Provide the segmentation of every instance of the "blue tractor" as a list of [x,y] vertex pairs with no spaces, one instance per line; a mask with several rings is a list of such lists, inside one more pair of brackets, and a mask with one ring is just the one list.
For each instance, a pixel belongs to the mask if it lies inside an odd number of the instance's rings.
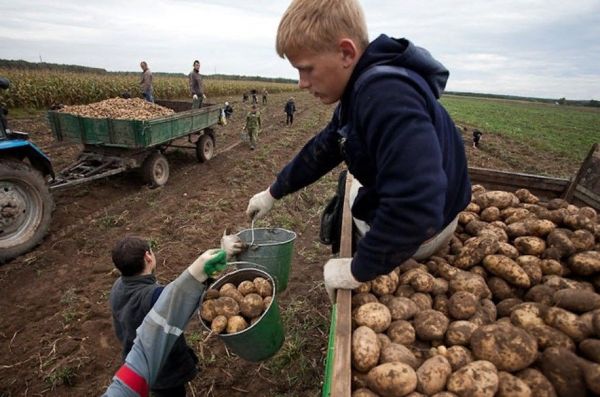
[[[9,130],[7,123],[7,110],[0,106],[0,264],[28,251],[39,244],[49,229],[54,203],[48,184],[48,176],[54,177],[53,169],[49,158],[35,145],[28,140],[28,134]],[[9,80],[0,77],[0,89],[4,90],[9,88]]]

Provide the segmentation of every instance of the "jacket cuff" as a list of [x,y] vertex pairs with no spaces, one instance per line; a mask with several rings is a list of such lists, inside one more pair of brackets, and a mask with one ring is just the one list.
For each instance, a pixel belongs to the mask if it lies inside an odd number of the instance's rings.
[[269,187],[269,191],[272,197],[277,200],[281,199],[285,194],[284,193],[280,186],[280,185],[277,181]]

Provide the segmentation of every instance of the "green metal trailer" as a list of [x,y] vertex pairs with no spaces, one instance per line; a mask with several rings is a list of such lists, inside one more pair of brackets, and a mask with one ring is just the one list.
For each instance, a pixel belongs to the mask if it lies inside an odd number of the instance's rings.
[[[48,120],[53,134],[56,140],[82,144],[84,148],[77,161],[58,173],[50,185],[50,189],[54,190],[79,184],[116,174],[130,169],[141,168],[144,180],[153,187],[162,186],[167,182],[169,175],[169,165],[164,153],[167,148],[172,147],[194,149],[199,162],[205,162],[214,156],[215,144],[214,127],[220,122],[222,110],[219,106],[208,104],[198,109],[191,109],[191,103],[183,101],[156,101],[157,104],[173,109],[176,113],[165,117],[148,120],[121,120],[106,118],[93,118],[74,115],[57,111],[48,111]],[[187,137],[187,145],[175,145],[173,141]]]

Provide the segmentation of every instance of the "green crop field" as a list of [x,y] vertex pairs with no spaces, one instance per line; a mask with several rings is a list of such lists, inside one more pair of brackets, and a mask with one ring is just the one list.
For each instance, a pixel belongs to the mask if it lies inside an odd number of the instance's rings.
[[[10,90],[0,91],[0,103],[4,103],[10,108],[46,108],[55,103],[70,105],[75,104],[86,104],[118,96],[127,91],[134,97],[140,97],[139,76],[131,73],[103,73],[75,72],[55,70],[34,70],[4,69],[0,68],[0,75],[9,79],[11,83]],[[261,90],[265,88],[271,93],[297,90],[296,84],[237,80],[222,80],[204,79],[206,96],[211,97],[233,95],[240,95],[244,92],[254,89]],[[154,97],[162,99],[177,99],[189,96],[188,78],[184,75],[178,76],[155,75],[153,83],[154,89]]]
[[581,162],[588,152],[592,144],[600,141],[600,109],[588,107],[568,106],[521,101],[490,99],[447,95],[441,101],[457,123],[470,125],[481,129],[486,133],[498,134],[533,147],[538,151],[544,151],[554,153],[577,162]]

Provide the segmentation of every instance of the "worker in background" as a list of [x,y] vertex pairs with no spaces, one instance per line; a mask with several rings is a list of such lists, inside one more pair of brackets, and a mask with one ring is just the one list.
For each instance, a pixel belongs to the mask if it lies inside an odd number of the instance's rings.
[[153,90],[153,79],[152,74],[148,66],[146,61],[142,61],[140,64],[142,71],[140,86],[142,94],[145,100],[149,102],[154,103]]
[[203,101],[206,97],[204,93],[203,82],[201,76],[199,72],[200,68],[200,63],[198,59],[193,62],[193,70],[188,74],[190,92],[193,101],[192,105],[192,109],[197,109],[201,107]]
[[286,104],[284,108],[284,112],[286,113],[286,125],[290,125],[291,126],[293,124],[294,114],[296,110],[294,99],[293,97],[290,97]]
[[253,104],[252,106],[252,110],[247,114],[246,121],[244,128],[248,134],[251,151],[255,149],[257,137],[261,127],[261,118],[260,111],[257,110],[257,105]]
[[479,144],[481,139],[482,133],[478,129],[474,129],[473,132],[473,148],[479,148]]

